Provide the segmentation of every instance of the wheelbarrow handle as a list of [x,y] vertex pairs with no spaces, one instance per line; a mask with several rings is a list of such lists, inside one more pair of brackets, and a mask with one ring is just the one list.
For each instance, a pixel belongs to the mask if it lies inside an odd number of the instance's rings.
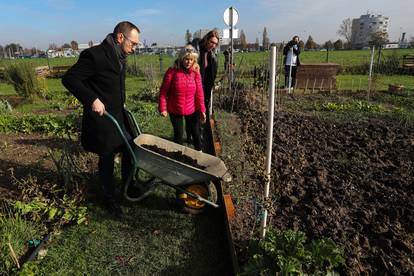
[[132,148],[124,134],[119,124],[115,118],[108,112],[105,109],[104,114],[105,116],[110,119],[115,126],[124,142],[128,152],[130,153],[134,166],[136,166],[138,163],[137,159]]
[[131,111],[128,110],[124,104],[124,109],[127,115],[130,120],[128,121],[132,121],[132,124],[134,124],[130,127],[133,127],[133,131],[137,132],[135,133],[133,133],[137,136],[141,134],[142,134],[142,132],[136,120]]

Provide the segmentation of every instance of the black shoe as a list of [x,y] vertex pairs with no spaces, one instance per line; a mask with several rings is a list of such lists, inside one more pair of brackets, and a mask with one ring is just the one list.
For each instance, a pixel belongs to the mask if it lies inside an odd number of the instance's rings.
[[107,200],[105,203],[105,207],[108,212],[116,218],[119,219],[123,218],[123,212],[121,208],[118,203],[114,200],[110,199],[112,200]]

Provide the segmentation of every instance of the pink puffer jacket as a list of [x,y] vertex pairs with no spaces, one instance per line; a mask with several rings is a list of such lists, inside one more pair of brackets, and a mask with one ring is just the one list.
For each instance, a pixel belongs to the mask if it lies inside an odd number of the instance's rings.
[[159,104],[159,111],[161,112],[166,111],[178,115],[189,115],[193,113],[197,110],[204,113],[206,110],[204,102],[204,97],[200,73],[192,69],[187,72],[180,69],[176,69],[171,67],[167,71],[164,76],[163,82],[160,89]]

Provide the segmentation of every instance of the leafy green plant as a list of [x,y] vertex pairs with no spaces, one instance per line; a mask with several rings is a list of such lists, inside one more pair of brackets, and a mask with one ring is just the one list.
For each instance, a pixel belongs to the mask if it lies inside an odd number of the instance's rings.
[[310,248],[311,254],[313,260],[312,264],[313,264],[312,270],[316,272],[325,270],[330,271],[344,263],[343,253],[339,247],[330,239],[325,239],[320,240],[312,241]]
[[407,126],[414,126],[414,112],[401,107],[397,108],[392,111],[392,116],[394,116],[402,125]]
[[1,99],[3,100],[0,100],[0,114],[3,113],[7,113],[11,112],[13,108],[12,107],[9,102],[5,99]]
[[303,232],[290,230],[283,232],[278,232],[270,228],[266,236],[263,240],[253,240],[250,251],[251,257],[245,266],[242,275],[301,275],[310,273],[313,275],[325,275],[328,273],[333,273],[333,269],[338,267],[344,263],[343,250],[336,245],[331,239],[323,239],[306,243],[306,236]]
[[8,82],[10,82],[14,87],[17,94],[27,99],[32,99],[37,96],[40,96],[42,92],[33,65],[29,63],[16,63],[8,66],[5,70],[5,76]]
[[72,199],[67,195],[65,194],[62,199],[51,199],[39,196],[34,198],[30,202],[16,201],[14,204],[15,211],[21,216],[30,218],[32,221],[39,222],[46,221],[49,223],[56,225],[62,225],[71,223],[80,224],[87,222],[87,207],[77,206],[77,202],[76,199]]
[[23,217],[30,219],[37,222],[46,222],[51,225],[62,225],[70,223],[80,224],[86,222],[87,208],[80,206],[84,199],[84,195],[81,195],[75,191],[69,191],[66,194],[63,189],[57,184],[43,183],[39,183],[36,178],[29,175],[27,178],[17,179],[13,176],[12,177],[14,183],[20,191],[20,199],[14,202],[13,207],[15,212]]
[[315,109],[319,111],[328,111],[345,112],[349,111],[366,112],[380,112],[385,111],[385,108],[380,104],[371,104],[365,101],[351,101],[353,102],[343,103],[334,103],[330,102],[324,103],[320,106],[315,106]]
[[50,114],[46,115],[31,115],[21,116],[4,114],[0,114],[0,132],[16,132],[25,133],[40,132],[44,134],[65,135],[73,135],[79,131],[79,125],[80,117],[78,113],[73,113],[65,117]]

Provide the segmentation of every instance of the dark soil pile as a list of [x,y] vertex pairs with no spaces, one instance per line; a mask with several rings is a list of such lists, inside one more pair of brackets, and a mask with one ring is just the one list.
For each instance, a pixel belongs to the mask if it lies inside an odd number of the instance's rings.
[[167,151],[154,145],[141,145],[145,148],[149,150],[157,153],[161,155],[175,160],[186,164],[190,166],[204,170],[206,167],[198,164],[197,161],[185,155],[181,152],[180,151],[172,152]]
[[[414,273],[414,128],[400,125],[394,122],[377,119],[368,119],[356,122],[343,122],[323,121],[311,116],[297,113],[277,112],[275,116],[274,131],[272,177],[272,200],[270,214],[270,224],[281,230],[294,229],[304,231],[310,239],[325,237],[331,238],[338,244],[344,247],[346,264],[340,274],[407,275]],[[247,152],[254,165],[263,155],[265,146],[266,128],[263,122],[267,120],[266,114],[254,111],[247,111],[242,116],[243,125],[251,140],[251,145],[246,145]],[[254,221],[251,216],[252,210],[238,210],[239,220],[245,222],[244,228],[252,229]],[[262,150],[250,150],[255,145],[262,145]],[[257,175],[257,183],[264,183],[262,177]]]

